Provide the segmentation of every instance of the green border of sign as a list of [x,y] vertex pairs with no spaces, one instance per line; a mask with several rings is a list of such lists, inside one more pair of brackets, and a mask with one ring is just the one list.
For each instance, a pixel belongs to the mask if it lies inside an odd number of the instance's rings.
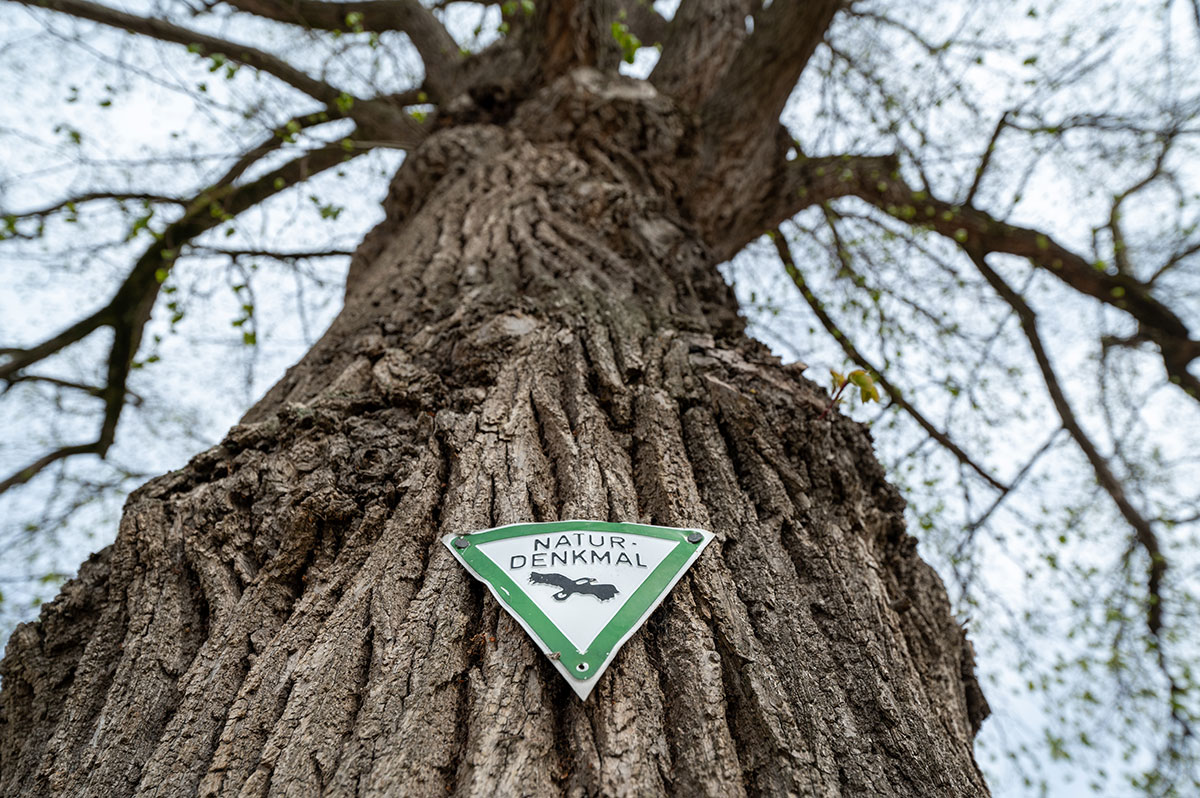
[[[631,523],[616,523],[587,520],[516,524],[463,535],[451,534],[443,537],[443,541],[457,559],[490,588],[492,593],[543,647],[561,673],[582,684],[571,686],[585,699],[619,647],[636,631],[712,539],[712,534],[704,530],[673,528]],[[542,611],[534,600],[486,554],[477,545],[510,538],[570,531],[620,533],[673,541],[677,544],[626,601],[585,652],[579,652]],[[688,542],[688,536],[699,532],[702,539],[695,543]],[[454,542],[461,539],[469,544],[466,548],[458,549]]]

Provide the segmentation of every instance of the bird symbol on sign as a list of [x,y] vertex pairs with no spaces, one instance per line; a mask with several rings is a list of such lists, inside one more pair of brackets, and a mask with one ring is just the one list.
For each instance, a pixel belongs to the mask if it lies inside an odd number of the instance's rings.
[[573,580],[563,575],[556,573],[543,573],[532,572],[530,576],[530,582],[534,584],[548,585],[561,588],[551,597],[560,602],[575,594],[592,595],[602,601],[610,600],[619,592],[615,585],[609,584],[595,584],[597,579],[590,577],[584,577]]

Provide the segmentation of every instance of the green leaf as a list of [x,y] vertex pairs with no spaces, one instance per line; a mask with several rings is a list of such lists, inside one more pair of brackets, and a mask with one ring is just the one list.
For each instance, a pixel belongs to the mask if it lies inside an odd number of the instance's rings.
[[630,31],[628,27],[624,22],[618,21],[614,21],[611,26],[611,30],[613,38],[621,48],[624,61],[631,64],[634,62],[637,49],[642,46],[640,39]]

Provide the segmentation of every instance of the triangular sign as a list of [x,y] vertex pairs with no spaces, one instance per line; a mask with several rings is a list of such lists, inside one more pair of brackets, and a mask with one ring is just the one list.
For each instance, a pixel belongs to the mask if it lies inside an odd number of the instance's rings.
[[581,520],[510,525],[464,535],[452,534],[443,537],[444,544],[475,577],[485,583],[497,600],[525,629],[581,699],[586,699],[622,645],[635,633],[713,538],[709,531],[634,524]]

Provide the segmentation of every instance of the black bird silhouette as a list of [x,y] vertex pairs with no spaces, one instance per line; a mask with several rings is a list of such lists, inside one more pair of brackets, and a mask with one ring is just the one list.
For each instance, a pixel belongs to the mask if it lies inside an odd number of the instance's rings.
[[611,600],[619,591],[613,584],[595,584],[596,578],[586,577],[573,580],[563,575],[556,573],[543,573],[531,572],[530,577],[530,583],[555,586],[561,589],[551,597],[560,602],[575,594],[581,594],[592,595],[602,601]]

